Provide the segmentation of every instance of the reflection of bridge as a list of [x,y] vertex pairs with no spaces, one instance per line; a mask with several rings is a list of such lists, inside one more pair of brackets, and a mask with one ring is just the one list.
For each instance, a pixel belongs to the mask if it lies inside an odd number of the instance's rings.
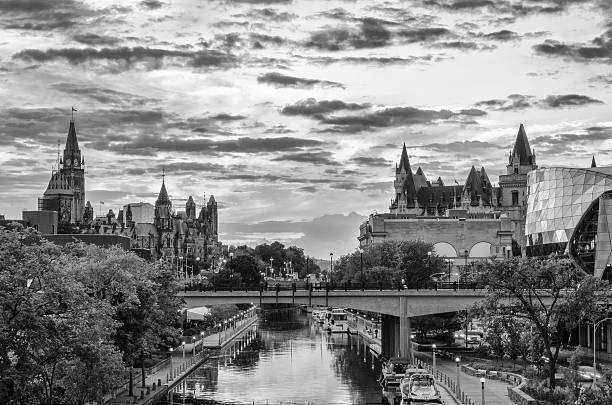
[[303,290],[293,291],[282,290],[278,291],[207,291],[203,292],[193,291],[186,291],[180,293],[186,303],[187,308],[199,307],[209,305],[250,303],[261,304],[271,304],[275,303],[328,306],[348,308],[364,311],[382,313],[381,337],[382,341],[382,354],[388,357],[397,355],[404,356],[410,356],[410,336],[411,330],[410,321],[411,317],[447,312],[464,310],[487,294],[485,290],[421,290],[381,291],[377,290],[355,291],[329,291]]

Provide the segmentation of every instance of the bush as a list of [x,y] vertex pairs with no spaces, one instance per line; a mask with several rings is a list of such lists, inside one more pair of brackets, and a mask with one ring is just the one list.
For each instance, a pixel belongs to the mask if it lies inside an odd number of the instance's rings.
[[561,387],[557,386],[554,390],[550,390],[544,380],[538,381],[529,381],[521,390],[535,399],[543,402],[539,402],[540,405],[549,405],[573,404],[573,393],[566,387]]

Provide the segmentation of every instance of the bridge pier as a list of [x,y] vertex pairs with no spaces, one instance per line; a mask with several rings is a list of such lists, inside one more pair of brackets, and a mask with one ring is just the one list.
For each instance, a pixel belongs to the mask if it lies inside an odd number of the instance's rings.
[[400,317],[382,314],[381,337],[381,349],[382,355],[388,358],[393,357],[404,357],[413,359],[411,337],[411,321],[408,315],[407,298],[403,296],[399,296],[400,312]]

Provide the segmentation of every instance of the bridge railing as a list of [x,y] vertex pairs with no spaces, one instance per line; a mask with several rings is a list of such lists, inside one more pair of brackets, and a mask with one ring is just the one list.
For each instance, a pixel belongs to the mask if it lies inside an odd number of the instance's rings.
[[357,282],[346,282],[342,283],[324,282],[313,284],[296,283],[286,284],[261,282],[247,283],[241,282],[225,283],[227,282],[205,283],[195,280],[193,280],[184,284],[184,291],[214,292],[221,291],[242,291],[249,292],[258,291],[262,292],[289,291],[371,291],[380,290],[378,291],[426,290],[472,290],[481,289],[486,286],[478,283],[438,282],[428,282],[404,284],[390,281],[369,282],[365,283]]

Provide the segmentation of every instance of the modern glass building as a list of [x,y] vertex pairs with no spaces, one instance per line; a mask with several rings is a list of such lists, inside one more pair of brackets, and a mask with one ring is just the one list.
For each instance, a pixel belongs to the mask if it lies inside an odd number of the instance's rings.
[[601,278],[609,278],[612,264],[612,167],[594,167],[588,169],[553,167],[531,171],[528,175],[528,194],[525,233],[527,238],[526,249],[527,256],[540,256],[552,253],[567,254],[586,272]]

